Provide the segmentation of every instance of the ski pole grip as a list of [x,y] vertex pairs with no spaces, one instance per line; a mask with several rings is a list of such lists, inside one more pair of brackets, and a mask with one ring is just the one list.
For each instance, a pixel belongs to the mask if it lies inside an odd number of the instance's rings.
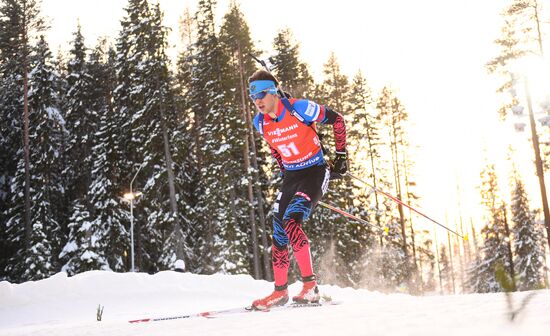
[[266,63],[264,62],[266,61],[261,60],[250,53],[249,54],[254,60],[262,65],[265,69],[269,71],[269,70]]

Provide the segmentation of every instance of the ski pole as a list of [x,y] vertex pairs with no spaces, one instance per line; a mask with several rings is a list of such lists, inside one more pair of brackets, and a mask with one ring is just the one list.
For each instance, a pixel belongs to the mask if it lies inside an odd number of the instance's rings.
[[381,231],[385,231],[384,230],[364,220],[345,211],[321,201],[320,200],[317,204],[324,207],[328,209],[336,212],[344,216],[352,219],[358,221],[358,222],[377,229]]
[[[388,234],[388,233],[387,229],[383,229],[368,222],[356,216],[349,214],[349,213],[338,208],[320,201],[317,204],[343,215],[357,221],[362,224],[369,226],[378,230],[383,233]],[[388,243],[397,246],[401,248],[403,246],[402,245],[394,241],[389,240]]]
[[443,228],[452,233],[460,237],[464,240],[468,239],[453,230],[433,219],[418,210],[407,204],[403,202],[397,198],[387,193],[376,188],[362,179],[359,178],[348,172],[346,175],[366,185],[376,192],[385,196],[389,198],[395,202],[401,205],[406,207],[411,210]]

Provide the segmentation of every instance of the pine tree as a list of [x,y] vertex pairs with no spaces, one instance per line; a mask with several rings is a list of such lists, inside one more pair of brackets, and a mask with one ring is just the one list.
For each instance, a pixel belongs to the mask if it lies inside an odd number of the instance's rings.
[[503,15],[504,17],[511,18],[515,21],[514,24],[516,28],[522,35],[520,41],[524,48],[541,56],[544,56],[544,51],[543,47],[544,43],[544,36],[542,30],[544,21],[542,17],[543,9],[538,0],[513,0],[509,6],[504,10]]
[[[152,97],[148,96],[152,84],[147,74],[150,59],[151,45],[154,41],[151,26],[151,10],[147,0],[129,0],[126,9],[126,15],[121,21],[122,28],[116,42],[117,55],[115,65],[117,80],[117,85],[114,91],[115,111],[120,119],[119,127],[120,141],[125,144],[120,155],[120,171],[122,175],[119,181],[120,185],[129,186],[132,180],[139,172],[139,179],[135,180],[134,189],[142,190],[147,183],[152,178],[155,165],[160,163],[155,158],[146,156],[146,149],[158,135],[158,123],[152,123],[150,119],[152,112],[150,101]],[[135,245],[135,263],[138,270],[149,265],[149,257],[145,246],[149,240],[156,241],[157,231],[149,231],[147,213],[150,208],[146,193],[142,198],[133,202],[137,204],[133,213]],[[130,230],[129,220],[124,227]],[[143,264],[145,258],[147,265]]]
[[[313,246],[319,256],[325,255],[327,251],[334,252],[324,257],[326,259],[332,254],[333,261],[337,266],[337,283],[344,285],[357,285],[360,279],[362,271],[360,266],[364,263],[363,256],[366,230],[364,226],[335,213],[323,209],[319,214],[318,225],[325,228],[322,232],[317,232],[312,235],[312,239],[320,241],[320,246]],[[348,102],[350,88],[348,78],[342,73],[336,56],[332,53],[323,69],[324,77],[323,86],[326,96],[318,102],[323,104],[342,114],[348,120],[352,112]],[[353,185],[349,179],[332,180],[329,185],[330,191],[325,197],[326,201],[335,206],[354,213],[358,212],[361,205],[352,203]],[[329,155],[335,148],[334,138],[331,126],[320,125],[318,129],[324,146],[328,151],[326,159],[330,159]],[[357,138],[353,139],[353,132],[348,138],[348,142],[359,142]],[[332,239],[338,242],[334,247],[332,251],[331,244]],[[349,122],[346,126],[350,126]]]
[[[69,232],[68,227],[69,219],[73,211],[72,207],[72,195],[68,191],[71,180],[68,176],[73,176],[72,172],[67,169],[68,163],[68,153],[67,149],[69,146],[70,135],[69,127],[66,122],[66,126],[67,132],[62,132],[60,143],[61,153],[59,159],[61,163],[61,170],[60,174],[62,183],[63,193],[63,198],[59,200],[59,223],[61,230],[62,238],[61,245],[67,242]],[[59,106],[62,116],[66,121],[67,102],[66,98],[69,91],[67,79],[68,77],[67,62],[67,56],[59,49],[57,55],[52,61],[52,65],[58,77],[54,88],[59,102]],[[60,264],[63,265],[64,261],[60,260]]]
[[122,177],[120,183],[124,185],[129,185],[131,179],[138,168],[144,161],[141,149],[143,145],[139,139],[133,137],[133,130],[139,126],[134,125],[143,113],[145,105],[144,93],[146,86],[145,79],[143,75],[149,39],[148,35],[150,19],[150,10],[147,0],[129,0],[125,9],[126,15],[121,21],[122,28],[116,42],[117,55],[115,64],[117,80],[117,85],[113,94],[115,105],[115,110],[120,119],[119,129],[121,142],[126,144],[124,152],[121,157],[121,172],[126,175]]
[[539,229],[536,225],[534,215],[529,209],[529,203],[527,193],[523,182],[517,171],[514,173],[511,209],[513,226],[512,230],[513,234],[513,242],[515,254],[515,266],[518,276],[518,290],[531,290],[540,288],[543,283],[543,275],[542,271],[544,254],[543,245],[543,238]]
[[193,94],[192,82],[196,62],[195,58],[196,30],[196,19],[187,7],[180,22],[183,48],[178,57],[177,64],[177,71],[175,79],[177,96],[175,98],[180,113],[177,117],[178,125],[174,131],[174,148],[178,149],[174,154],[174,161],[177,165],[176,176],[178,182],[179,198],[178,206],[185,214],[182,218],[182,229],[185,240],[184,260],[188,269],[194,273],[198,269],[197,265],[200,261],[200,255],[196,255],[196,245],[200,238],[200,230],[195,230],[196,224],[199,220],[199,214],[195,211],[195,207],[198,202],[197,185],[199,181],[200,163],[200,152],[198,148],[198,133],[194,126],[201,117],[192,110],[191,98]]
[[21,229],[14,232],[11,228],[12,234],[7,232],[11,229],[7,226],[8,210],[18,205],[9,203],[13,197],[11,189],[12,181],[18,169],[17,163],[22,152],[22,134],[23,126],[21,118],[23,107],[23,88],[21,56],[22,51],[19,26],[21,11],[17,1],[1,1],[0,6],[0,85],[2,89],[0,93],[0,161],[0,249],[1,253],[0,262],[0,279],[6,278],[10,281],[10,274],[5,270],[8,265],[8,260],[15,255],[18,247],[23,243],[21,237],[25,234]]
[[[68,241],[74,244],[79,243],[73,247],[80,258],[71,260],[72,266],[66,269],[70,274],[93,269],[101,269],[101,262],[98,264],[90,260],[106,255],[104,251],[94,251],[89,244],[89,239],[95,239],[91,233],[90,224],[90,218],[93,205],[88,198],[89,189],[92,182],[92,149],[99,122],[97,102],[97,97],[93,95],[94,91],[102,87],[102,83],[94,82],[87,62],[88,52],[79,24],[73,34],[74,38],[67,65],[66,84],[68,88],[64,98],[64,107],[69,135],[66,141],[64,157],[66,161],[65,176],[67,187],[66,199],[70,212],[67,219]],[[63,262],[67,266],[67,259]]]
[[527,51],[519,46],[520,41],[518,35],[519,34],[514,26],[515,21],[511,18],[506,18],[502,31],[503,36],[494,42],[500,46],[500,54],[487,63],[486,67],[489,73],[496,74],[501,78],[502,84],[497,88],[496,92],[502,94],[506,93],[504,102],[499,108],[498,112],[501,119],[504,121],[512,110],[520,111],[524,108],[519,105],[519,100],[516,86],[518,83],[518,74],[515,74],[513,68],[513,62],[525,55]]
[[202,259],[196,264],[191,264],[196,272],[211,273],[223,268],[224,247],[226,243],[223,239],[228,233],[225,229],[235,227],[235,221],[229,200],[232,186],[231,178],[224,173],[231,164],[230,154],[233,149],[232,144],[227,142],[227,137],[231,134],[228,120],[222,118],[227,112],[225,108],[227,102],[224,93],[224,87],[223,74],[227,64],[214,27],[214,10],[215,2],[210,0],[200,0],[197,15],[197,40],[194,47],[195,51],[193,57],[192,70],[193,76],[188,96],[190,108],[196,117],[193,125],[197,141],[196,146],[199,171],[196,187],[199,196],[194,210],[198,216],[192,230],[196,231],[191,235],[196,237],[192,243],[195,255],[201,255]]
[[[382,156],[383,142],[380,132],[383,127],[379,112],[375,107],[375,101],[366,79],[360,70],[354,78],[350,87],[349,97],[350,113],[346,115],[348,146],[347,146],[351,172],[369,182],[376,189],[388,185]],[[370,226],[362,228],[364,232],[358,236],[360,241],[364,240],[360,245],[364,257],[356,259],[364,263],[362,273],[369,273],[368,277],[369,281],[364,286],[370,289],[382,288],[384,281],[381,275],[382,271],[381,252],[383,241],[384,214],[387,213],[386,204],[382,198],[369,187],[360,184],[356,186],[355,193],[359,192],[352,205],[362,219],[368,219],[377,230]],[[352,269],[362,269],[355,265]]]
[[105,41],[100,41],[96,47],[90,54],[87,64],[88,68],[87,72],[91,86],[90,98],[93,104],[88,107],[99,117],[98,130],[94,135],[91,150],[91,182],[87,194],[82,197],[87,200],[89,207],[85,208],[82,204],[76,204],[77,209],[73,211],[69,226],[68,241],[60,255],[64,263],[63,270],[72,275],[81,272],[101,269],[105,270],[126,271],[125,262],[123,255],[128,249],[128,233],[124,226],[127,219],[126,211],[120,211],[127,206],[121,201],[120,188],[117,182],[120,177],[119,163],[120,148],[118,128],[118,117],[114,112],[112,101],[112,93],[115,87],[114,50],[108,49]]
[[[391,185],[397,198],[407,203],[407,201],[404,197],[408,196],[407,187],[407,180],[408,176],[407,171],[406,153],[408,149],[408,143],[406,135],[406,123],[408,119],[408,114],[405,108],[390,88],[384,86],[377,100],[377,108],[383,121],[387,134],[386,140],[387,146],[386,152],[390,159],[391,167],[391,175],[392,181]],[[388,214],[386,228],[390,233],[385,239],[393,246],[385,246],[392,250],[397,243],[401,245],[401,253],[396,255],[394,261],[402,267],[397,268],[402,272],[391,277],[406,282],[412,291],[414,282],[412,270],[413,264],[410,257],[409,246],[407,239],[407,228],[410,223],[407,219],[402,204],[397,206],[398,213],[393,212]],[[389,272],[394,272],[395,266],[388,266],[393,269]]]
[[[65,122],[58,107],[59,103],[54,89],[57,77],[51,65],[51,53],[45,40],[42,36],[31,56],[31,71],[29,77],[29,124],[30,156],[31,196],[32,212],[31,216],[32,230],[30,236],[29,248],[20,250],[18,257],[24,260],[20,263],[15,263],[16,259],[11,260],[10,271],[20,276],[20,280],[35,280],[47,277],[55,273],[58,268],[57,257],[62,239],[60,233],[58,205],[58,200],[62,199],[63,193],[61,177],[59,173],[61,169],[60,154],[61,135],[65,130]],[[23,222],[21,207],[15,207],[11,212],[7,225],[12,230]],[[18,164],[19,170],[14,179],[12,190],[20,190],[24,182],[24,160],[20,160]],[[14,193],[13,204],[23,204],[21,192]]]
[[436,273],[435,256],[432,250],[433,241],[429,237],[429,231],[423,231],[416,237],[420,237],[419,241],[423,242],[418,248],[418,260],[420,277],[422,280],[422,292],[433,292],[436,290],[436,286],[435,279]]
[[[375,106],[374,97],[365,77],[359,70],[351,83],[349,95],[350,113],[346,115],[347,135],[348,143],[347,147],[350,166],[352,173],[369,182],[375,188],[383,184],[382,159],[380,151],[383,144],[380,134],[381,120]],[[379,199],[379,195],[369,187],[362,184],[354,185],[356,197],[352,205],[355,213],[359,214],[361,218],[368,219],[372,226],[364,227],[361,237],[361,249],[367,264],[372,263],[379,267],[379,252],[365,253],[369,251],[381,248],[382,233],[382,226],[383,202]]]
[[442,291],[448,293],[452,293],[452,283],[451,274],[452,270],[449,259],[448,250],[447,245],[441,245],[439,254],[440,258],[439,260],[441,273],[441,277],[443,284]]
[[[69,142],[67,148],[68,167],[70,183],[69,189],[70,199],[79,201],[87,193],[91,177],[91,165],[90,158],[91,148],[96,130],[97,126],[97,112],[92,109],[93,101],[91,94],[95,83],[91,83],[88,67],[86,60],[87,56],[87,52],[80,26],[78,24],[77,29],[74,33],[74,38],[70,52],[71,56],[67,65],[67,82],[69,89],[66,96],[66,114],[67,126],[70,132]],[[85,203],[84,207],[89,207]]]
[[169,70],[170,62],[166,53],[168,43],[167,38],[167,28],[163,26],[163,15],[157,3],[151,10],[150,40],[145,74],[148,85],[146,95],[147,103],[142,122],[146,127],[142,129],[146,132],[141,135],[145,144],[144,153],[146,158],[157,164],[144,190],[146,196],[144,200],[149,202],[150,209],[146,209],[149,226],[145,226],[145,232],[141,235],[146,238],[148,234],[155,233],[151,238],[146,240],[148,248],[149,269],[164,269],[168,267],[179,258],[183,258],[185,249],[181,224],[182,217],[179,212],[176,196],[176,190],[175,165],[173,159],[174,152],[178,150],[173,145],[174,139],[172,132],[178,124],[174,89],[172,89],[173,77]]
[[274,73],[279,81],[283,85],[283,89],[296,97],[302,98],[307,96],[312,90],[313,80],[306,63],[300,61],[299,52],[299,44],[294,42],[292,32],[288,27],[279,31],[273,42],[273,48],[275,52],[275,56],[273,56],[273,64],[275,68]]
[[482,203],[486,208],[486,224],[481,231],[483,241],[483,245],[480,250],[480,259],[475,264],[471,265],[468,271],[469,275],[468,283],[471,291],[483,293],[492,292],[496,292],[500,290],[495,273],[497,265],[502,266],[506,271],[508,275],[512,274],[513,267],[510,263],[511,258],[507,243],[511,239],[506,234],[506,209],[501,196],[494,164],[487,164],[481,174],[482,183],[480,190]]
[[502,36],[494,41],[500,48],[499,54],[487,63],[486,67],[490,73],[497,74],[503,79],[503,83],[496,91],[500,93],[506,93],[505,102],[499,109],[499,114],[502,119],[506,118],[510,112],[521,113],[522,106],[520,106],[517,91],[517,85],[523,85],[519,78],[522,74],[517,73],[517,62],[523,58],[534,55],[544,56],[543,24],[541,16],[542,12],[541,6],[537,0],[512,0],[508,6],[504,9],[501,15],[503,19]]
[[[45,30],[44,22],[39,12],[40,2],[33,0],[5,0],[0,3],[0,76],[2,88],[0,92],[0,119],[2,134],[0,138],[0,166],[1,170],[0,181],[0,216],[1,243],[0,247],[7,256],[0,261],[1,272],[0,277],[7,277],[12,280],[19,281],[23,273],[13,272],[13,267],[22,266],[24,262],[24,256],[21,251],[30,248],[33,229],[31,218],[31,194],[30,157],[28,93],[28,74],[30,70],[30,56],[32,49],[32,44],[40,33]],[[15,224],[13,220],[14,216],[22,218],[22,222]],[[24,181],[15,182],[16,178],[20,180],[21,169]],[[19,166],[19,158],[23,158],[23,166]],[[18,198],[20,193],[23,193],[23,201]],[[22,204],[11,203],[16,200]],[[19,214],[14,213],[18,210]]]
[[[231,251],[226,253],[234,265],[244,265],[246,269],[236,269],[232,272],[246,272],[258,276],[263,273],[265,279],[270,279],[271,273],[270,269],[271,259],[267,237],[265,201],[260,181],[266,170],[259,168],[257,146],[255,134],[252,125],[252,119],[246,83],[246,77],[255,70],[255,64],[249,54],[256,54],[250,34],[249,28],[237,3],[233,1],[227,13],[224,17],[219,36],[223,51],[228,61],[228,68],[224,81],[225,91],[229,100],[229,106],[224,117],[229,119],[232,138],[227,140],[232,142],[232,161],[239,164],[231,166],[232,170],[227,173],[233,176],[235,212],[238,218],[237,225],[227,240],[240,242],[236,244],[228,244]],[[251,246],[253,250],[253,267],[250,267],[249,252]],[[243,183],[242,175],[246,176],[247,182]],[[235,113],[234,117],[229,115]]]

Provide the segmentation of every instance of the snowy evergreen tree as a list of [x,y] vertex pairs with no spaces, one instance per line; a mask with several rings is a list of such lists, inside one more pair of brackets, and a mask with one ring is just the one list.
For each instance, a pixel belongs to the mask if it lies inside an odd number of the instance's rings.
[[[237,3],[233,1],[223,20],[220,30],[220,41],[223,51],[227,58],[228,68],[224,81],[224,90],[230,101],[224,117],[228,121],[231,137],[227,140],[232,142],[231,153],[232,160],[235,164],[226,173],[232,176],[234,188],[229,192],[234,194],[234,215],[237,219],[235,228],[231,228],[226,240],[233,243],[227,244],[228,251],[226,253],[228,261],[237,267],[231,272],[254,274],[264,274],[263,278],[269,279],[270,273],[271,259],[266,227],[266,215],[265,201],[260,180],[265,177],[265,169],[259,168],[258,149],[263,147],[258,143],[256,133],[252,126],[251,102],[248,98],[247,78],[257,68],[254,61],[248,54],[256,54],[250,34],[248,25]],[[258,261],[259,270],[253,270],[255,262],[249,258],[255,254]],[[252,241],[254,237],[253,232],[254,228],[257,233],[256,242]],[[250,248],[255,249],[250,253]]]
[[306,63],[301,61],[299,55],[299,44],[294,41],[292,32],[288,27],[279,31],[273,42],[273,48],[275,52],[273,59],[275,69],[274,73],[276,77],[283,86],[283,90],[287,91],[295,97],[302,98],[306,98],[312,89],[313,85],[313,79]]
[[23,81],[22,77],[23,71],[21,60],[22,47],[19,33],[21,29],[19,25],[21,12],[18,1],[0,1],[0,88],[0,148],[0,250],[2,254],[0,261],[0,279],[10,279],[10,275],[6,270],[9,258],[15,255],[18,248],[22,243],[23,232],[20,227],[16,232],[9,233],[9,229],[6,224],[8,219],[7,211],[15,206],[10,203],[12,198],[10,186],[17,170],[17,163],[22,152],[22,131],[23,127],[21,116],[23,109]]
[[534,215],[529,208],[529,202],[526,190],[523,182],[520,178],[518,172],[515,172],[513,180],[514,184],[512,194],[511,212],[513,225],[512,229],[513,235],[513,242],[515,254],[515,269],[518,275],[518,290],[532,290],[540,288],[544,282],[542,269],[544,256],[543,243],[544,243],[542,234],[536,224]]
[[178,118],[178,125],[174,132],[174,148],[178,149],[174,154],[174,161],[178,167],[176,170],[179,194],[178,206],[185,214],[182,218],[182,228],[186,247],[184,259],[187,268],[191,271],[197,269],[196,265],[200,260],[200,255],[196,255],[196,243],[200,236],[198,230],[194,229],[200,215],[194,210],[198,201],[197,186],[199,179],[200,164],[198,146],[198,134],[194,126],[201,117],[192,110],[191,98],[193,95],[192,82],[195,64],[196,24],[196,19],[187,7],[180,21],[180,26],[183,48],[178,57],[177,64],[177,72],[175,78],[176,101],[180,114]]
[[[2,90],[0,90],[0,122],[1,126],[0,151],[0,248],[6,256],[0,260],[0,278],[5,278],[20,282],[22,273],[13,271],[16,263],[22,268],[25,256],[20,251],[30,247],[33,229],[31,218],[31,202],[29,124],[28,106],[25,102],[28,95],[28,74],[30,70],[30,56],[33,44],[37,39],[39,34],[45,30],[44,22],[39,12],[40,1],[32,0],[2,0],[0,4],[0,78]],[[21,216],[23,221],[17,224],[11,220],[15,217]],[[23,168],[23,181],[18,177],[18,183],[14,180],[20,173]],[[19,202],[22,195],[23,204],[16,204],[11,202]],[[23,166],[19,166],[20,158],[24,159]],[[14,213],[19,210],[19,214]]]
[[[407,180],[410,173],[407,169],[406,153],[409,149],[406,131],[407,127],[408,113],[403,105],[390,88],[384,86],[377,100],[377,106],[387,134],[385,138],[386,148],[384,152],[391,164],[390,172],[391,185],[385,190],[393,190],[392,194],[407,204]],[[385,273],[392,274],[390,278],[401,281],[398,285],[406,284],[414,292],[415,275],[413,271],[413,262],[410,254],[407,233],[411,223],[405,214],[404,206],[397,204],[388,204],[387,209],[394,209],[391,213],[386,214],[387,223],[385,229],[388,233],[384,245],[384,249],[394,250],[397,244],[401,245],[401,253],[393,254],[391,258],[399,267],[389,263],[384,265],[389,268]]]
[[527,51],[523,49],[519,46],[519,33],[514,25],[515,20],[507,18],[502,29],[502,36],[494,42],[500,47],[500,54],[496,57],[487,63],[486,67],[489,73],[495,74],[500,77],[502,81],[496,92],[504,95],[504,102],[499,108],[498,112],[501,119],[505,120],[513,109],[520,110],[518,94],[516,86],[519,84],[518,79],[518,74],[514,73],[513,62],[525,55]]
[[445,293],[452,293],[452,286],[451,273],[452,271],[449,259],[448,250],[447,245],[441,245],[439,253],[440,258],[439,259],[441,278],[443,285],[442,291]]
[[99,117],[98,130],[93,138],[93,145],[91,149],[91,173],[92,179],[87,195],[82,196],[89,202],[89,208],[84,208],[82,204],[76,204],[69,225],[68,241],[60,255],[64,263],[63,270],[71,274],[100,269],[118,271],[123,271],[127,270],[123,256],[128,250],[129,235],[123,224],[127,221],[127,214],[124,210],[127,206],[120,198],[120,188],[117,184],[120,174],[119,164],[120,156],[118,125],[118,117],[114,112],[112,102],[112,94],[115,85],[114,50],[108,48],[105,41],[100,41],[97,46],[90,54],[88,63],[88,74],[91,85],[90,97],[93,103],[90,107]]
[[69,199],[79,202],[83,201],[86,211],[89,206],[84,199],[84,195],[86,195],[90,184],[91,174],[91,166],[90,157],[91,149],[98,122],[97,112],[92,109],[94,102],[91,93],[95,84],[91,80],[87,63],[87,49],[85,45],[80,25],[78,25],[77,30],[73,33],[74,37],[67,66],[67,82],[69,89],[65,97],[65,117],[70,135],[67,148],[67,176],[69,180]]
[[[213,11],[216,2],[209,0],[200,0],[197,15],[197,40],[194,47],[193,61],[187,64],[192,64],[192,70],[193,75],[188,96],[189,109],[195,114],[194,127],[196,134],[196,150],[198,170],[196,189],[198,197],[194,210],[197,215],[196,220],[192,228],[193,232],[187,237],[194,237],[190,243],[193,249],[193,254],[202,258],[190,261],[189,266],[193,271],[203,273],[211,273],[220,270],[223,264],[223,238],[226,234],[226,228],[234,226],[234,219],[231,215],[230,192],[232,186],[230,176],[226,175],[225,171],[231,164],[230,154],[233,149],[231,144],[227,142],[227,138],[231,133],[228,123],[224,118],[226,111],[227,99],[224,95],[224,81],[223,74],[227,64],[215,28]],[[228,225],[232,220],[233,224]]]
[[[93,207],[88,198],[88,193],[92,178],[92,148],[99,121],[97,99],[92,93],[103,85],[94,81],[90,72],[89,65],[87,61],[88,53],[79,24],[73,34],[74,38],[67,63],[67,69],[66,80],[67,90],[64,97],[64,104],[65,116],[69,133],[66,142],[64,157],[65,161],[65,168],[64,175],[66,180],[67,190],[66,200],[69,213],[67,217],[68,242],[81,241],[82,245],[73,248],[82,255],[88,256],[91,252],[88,244],[84,243],[90,237],[84,238],[90,233],[89,228],[90,213]],[[71,274],[97,268],[87,259],[81,264],[75,264],[72,269],[66,269]],[[84,237],[74,237],[80,234]],[[66,255],[62,253],[62,258]]]
[[[8,268],[8,272],[19,276],[21,280],[37,280],[50,276],[58,270],[57,255],[63,238],[60,233],[58,203],[63,197],[60,156],[61,152],[61,135],[65,130],[65,122],[58,107],[59,103],[55,90],[57,77],[51,65],[51,53],[45,40],[42,36],[33,52],[30,65],[31,69],[29,76],[29,117],[30,130],[29,134],[30,144],[31,199],[32,209],[31,217],[32,227],[29,244],[20,250],[15,258],[23,258],[23,262],[17,262],[17,259],[11,259]],[[24,204],[21,190],[24,183],[24,162],[22,158],[18,162],[18,171],[13,181],[12,188],[13,195],[12,204]],[[23,219],[21,206],[16,206],[9,211],[10,217],[7,223],[10,232],[21,226]]]
[[517,111],[521,108],[517,90],[522,91],[523,83],[518,76],[524,75],[518,72],[518,60],[533,55],[544,56],[544,20],[542,7],[538,0],[511,0],[508,5],[501,13],[503,24],[501,29],[502,35],[493,42],[500,47],[499,54],[492,59],[487,63],[486,67],[490,73],[498,75],[502,80],[501,86],[497,88],[497,93],[504,93],[504,102],[499,109],[499,115],[503,120],[512,112]]
[[182,220],[177,204],[176,193],[175,165],[173,160],[174,152],[178,150],[173,144],[174,140],[173,132],[178,124],[175,93],[172,88],[173,78],[169,70],[170,62],[166,53],[168,30],[163,25],[163,15],[158,4],[151,9],[150,37],[148,53],[148,58],[144,67],[148,85],[145,94],[147,102],[140,124],[148,126],[134,131],[141,137],[144,144],[144,155],[150,161],[156,163],[152,171],[152,175],[149,179],[144,189],[144,199],[148,225],[144,226],[144,231],[141,235],[147,243],[148,269],[165,269],[169,267],[179,258],[183,258],[185,249],[181,224]]
[[[502,94],[504,102],[498,110],[501,119],[506,119],[511,113],[517,116],[523,116],[527,108],[527,101],[522,97],[528,86],[528,75],[521,68],[523,62],[532,63],[534,57],[542,60],[545,56],[544,49],[548,28],[547,13],[541,1],[535,0],[510,0],[501,14],[503,21],[501,31],[503,35],[494,41],[499,48],[499,53],[487,63],[486,67],[490,73],[498,75],[503,83],[497,88],[497,92]],[[545,158],[550,154],[550,147],[542,141],[539,145],[543,157],[541,161],[536,162],[538,175],[543,176],[549,167],[548,162]],[[544,112],[550,112],[545,101],[540,105]],[[546,222],[546,235],[550,238],[550,226]],[[548,133],[548,128],[544,128],[543,132]],[[546,242],[550,244],[550,239]]]
[[468,282],[471,291],[480,293],[497,292],[501,290],[497,281],[495,272],[497,265],[502,266],[510,277],[513,265],[510,265],[509,260],[512,260],[508,250],[507,241],[511,238],[506,235],[505,225],[506,217],[506,210],[498,184],[498,180],[494,164],[487,164],[481,174],[482,183],[480,189],[482,203],[486,209],[486,224],[481,231],[483,241],[483,245],[480,249],[480,259],[470,266],[468,272],[469,277]]
[[116,58],[115,65],[117,80],[117,85],[113,93],[114,106],[120,120],[119,129],[120,141],[125,144],[120,162],[122,175],[119,184],[128,186],[134,174],[144,161],[141,149],[143,145],[133,135],[132,130],[137,127],[132,124],[140,117],[144,110],[145,103],[144,90],[146,86],[143,67],[146,59],[149,39],[150,11],[147,0],[129,0],[125,9],[126,15],[121,21],[121,30],[116,42]]
[[[149,117],[152,112],[147,95],[151,86],[151,78],[147,77],[150,47],[153,38],[151,34],[151,10],[147,0],[129,0],[125,9],[126,15],[121,21],[122,28],[116,42],[116,48],[117,52],[115,64],[117,80],[117,85],[113,93],[115,105],[115,112],[119,117],[119,141],[125,144],[124,148],[119,147],[120,153],[119,167],[121,175],[118,181],[121,195],[127,189],[135,175],[139,171],[139,177],[133,186],[134,190],[142,190],[153,174],[153,168],[160,162],[155,162],[153,158],[146,156],[145,149],[152,139],[148,136],[147,132],[155,129],[156,123],[151,123]],[[138,270],[142,269],[142,258],[149,259],[143,245],[152,237],[155,242],[157,231],[148,232],[144,225],[149,225],[146,215],[147,203],[143,198],[133,201],[137,205],[133,213],[134,223],[135,251],[135,263]],[[129,232],[129,217],[124,225]],[[146,234],[145,238],[142,233]]]
[[[389,184],[382,154],[384,144],[380,133],[383,127],[379,112],[376,108],[374,98],[363,74],[359,71],[354,78],[350,86],[349,101],[351,113],[346,115],[346,119],[348,142],[348,154],[351,172],[368,182],[376,188],[386,189]],[[369,281],[363,281],[363,286],[373,290],[385,287],[382,275],[382,264],[383,230],[385,221],[384,216],[389,210],[385,208],[390,205],[383,197],[375,192],[369,187],[359,183],[355,183],[355,188],[357,195],[354,199],[353,204],[354,213],[359,214],[361,218],[368,220],[373,226],[362,227],[363,233],[356,237],[360,242],[355,265],[351,267],[351,271],[362,270],[361,278],[365,278]],[[359,257],[360,250],[363,256]],[[361,263],[364,267],[358,267]]]
[[421,231],[421,233],[416,237],[420,237],[421,244],[419,244],[418,253],[419,272],[422,283],[422,292],[434,292],[436,289],[435,277],[436,277],[436,264],[435,256],[433,250],[433,241],[429,237],[430,231]]

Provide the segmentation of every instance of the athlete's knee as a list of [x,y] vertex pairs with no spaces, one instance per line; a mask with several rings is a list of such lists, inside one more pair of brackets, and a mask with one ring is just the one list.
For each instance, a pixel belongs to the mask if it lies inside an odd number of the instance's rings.
[[285,223],[289,220],[292,219],[299,223],[301,223],[309,218],[311,211],[311,204],[312,206],[311,198],[306,194],[301,192],[297,192],[292,199],[289,204],[284,214],[283,219]]

